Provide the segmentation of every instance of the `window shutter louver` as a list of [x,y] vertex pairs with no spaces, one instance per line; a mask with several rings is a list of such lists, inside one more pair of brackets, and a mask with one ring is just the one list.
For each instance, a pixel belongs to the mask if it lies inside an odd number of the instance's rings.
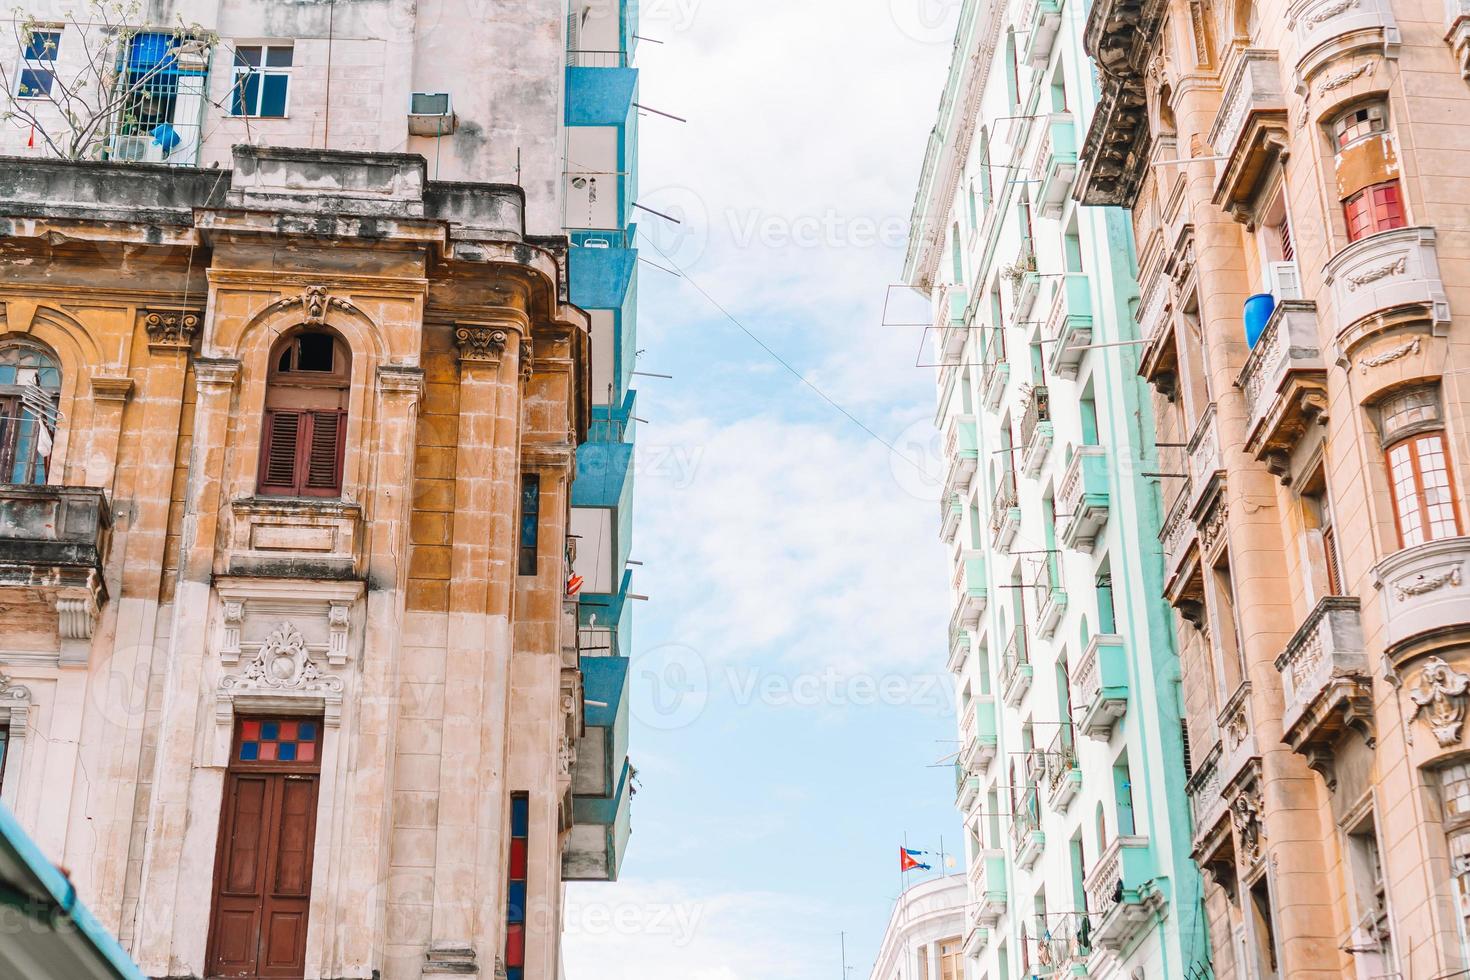
[[297,484],[297,460],[302,413],[286,411],[270,411],[268,415],[263,486],[273,489],[290,491],[295,489]]
[[342,432],[342,415],[336,412],[317,412],[311,414],[309,445],[305,468],[304,490],[336,493],[340,487],[340,468]]
[[1330,526],[1323,529],[1322,535],[1329,593],[1333,595],[1343,595],[1342,581],[1334,530]]

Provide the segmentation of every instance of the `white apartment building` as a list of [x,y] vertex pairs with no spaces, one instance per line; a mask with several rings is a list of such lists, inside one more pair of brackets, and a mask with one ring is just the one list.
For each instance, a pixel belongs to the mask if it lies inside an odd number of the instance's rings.
[[1079,144],[1096,100],[1092,70],[1080,44],[1086,8],[1074,0],[1016,0],[1007,4],[966,3],[915,206],[906,279],[934,297],[933,347],[946,469],[939,524],[953,561],[949,667],[957,677],[960,742],[955,794],[966,825],[969,888],[964,945],[974,980],[1001,980],[1055,972],[1102,977],[1176,978],[1197,975],[1208,961],[1198,874],[1190,859],[1188,775],[1172,629],[1160,595],[1159,507],[1147,392],[1136,375],[1134,253],[1126,217],[1116,210],[1079,207],[1071,198]]

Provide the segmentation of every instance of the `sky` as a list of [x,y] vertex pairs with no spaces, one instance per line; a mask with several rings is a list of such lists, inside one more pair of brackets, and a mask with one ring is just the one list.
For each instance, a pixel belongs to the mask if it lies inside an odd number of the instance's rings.
[[638,370],[675,376],[637,379],[638,450],[635,465],[635,570],[632,658],[630,757],[639,774],[631,840],[619,881],[569,887],[564,962],[569,980],[799,980],[840,977],[843,932],[851,978],[867,978],[900,885],[898,847],[962,852],[949,760],[957,748],[946,644],[948,567],[937,537],[940,455],[932,371],[916,366],[923,330],[883,324],[888,285],[898,283],[919,169],[945,77],[960,0],[642,0],[639,44],[640,103],[688,119],[687,124],[648,114],[641,121],[639,203],[679,219],[676,225],[642,212]]

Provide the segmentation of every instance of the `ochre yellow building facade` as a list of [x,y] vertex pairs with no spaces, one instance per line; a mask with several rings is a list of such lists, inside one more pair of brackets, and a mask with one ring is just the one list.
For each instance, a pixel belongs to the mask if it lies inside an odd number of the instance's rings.
[[1464,717],[1470,692],[1470,539],[1466,522],[1470,372],[1470,86],[1465,77],[1470,8],[1437,0],[1099,0],[1088,13],[1087,49],[1098,65],[1104,101],[1083,146],[1077,194],[1087,203],[1131,207],[1138,245],[1140,372],[1152,382],[1161,467],[1167,597],[1177,611],[1191,749],[1195,855],[1208,876],[1207,905],[1217,977],[1450,977],[1470,968],[1470,751]]
[[557,976],[563,850],[572,824],[571,775],[583,718],[574,606],[566,606],[568,492],[589,412],[587,316],[567,301],[566,239],[527,237],[519,187],[432,182],[419,156],[237,147],[229,170],[29,161],[0,162],[0,390],[6,482],[0,490],[0,729],[6,737],[1,795],[149,976],[405,977],[496,971],[524,958],[524,976]]

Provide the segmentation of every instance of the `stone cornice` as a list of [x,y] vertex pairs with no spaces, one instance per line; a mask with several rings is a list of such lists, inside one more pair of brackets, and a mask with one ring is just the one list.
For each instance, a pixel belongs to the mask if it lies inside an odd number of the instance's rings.
[[[911,284],[926,288],[931,286],[947,224],[948,202],[952,201],[973,141],[979,106],[987,82],[1004,15],[1004,8],[987,3],[967,2],[961,16],[949,77],[926,153],[911,219],[904,279]],[[971,40],[979,38],[978,46],[967,54]],[[972,24],[967,34],[965,24]]]
[[1079,176],[1074,189],[1074,198],[1085,204],[1133,205],[1146,172],[1150,137],[1144,86],[1145,69],[1167,6],[1164,0],[1103,0],[1091,7],[1084,33],[1084,48],[1098,66],[1102,91],[1099,105],[1079,155]]

